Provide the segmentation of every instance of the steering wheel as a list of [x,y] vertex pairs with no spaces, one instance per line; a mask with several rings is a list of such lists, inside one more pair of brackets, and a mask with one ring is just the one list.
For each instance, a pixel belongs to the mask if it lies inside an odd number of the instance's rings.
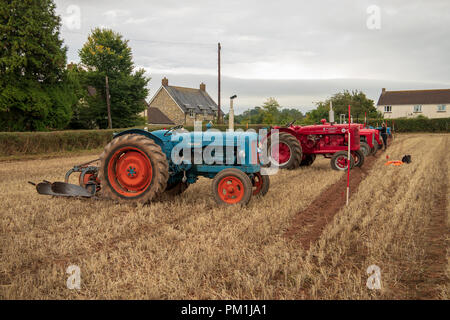
[[293,120],[286,125],[286,127],[289,127],[293,125],[296,121],[296,119]]
[[166,136],[170,134],[171,134],[172,131],[183,128],[183,125],[176,125],[176,126],[169,128],[164,134],[164,136]]

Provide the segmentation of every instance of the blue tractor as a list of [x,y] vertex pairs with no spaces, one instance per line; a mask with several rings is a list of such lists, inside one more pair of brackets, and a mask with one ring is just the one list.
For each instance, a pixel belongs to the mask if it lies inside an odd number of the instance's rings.
[[[167,130],[148,131],[137,129],[131,129],[118,133],[106,147],[98,160],[100,166],[93,166],[89,163],[75,167],[66,174],[65,183],[57,182],[51,184],[47,180],[37,185],[38,192],[44,194],[67,196],[86,196],[93,195],[101,190],[102,196],[121,201],[147,203],[163,195],[179,195],[201,176],[213,179],[212,184],[213,196],[217,203],[226,205],[247,204],[253,195],[265,195],[269,188],[269,176],[261,174],[258,153],[258,134],[253,132],[221,132],[209,130],[202,132],[186,132],[180,125]],[[67,183],[72,172],[80,172],[80,186]]]

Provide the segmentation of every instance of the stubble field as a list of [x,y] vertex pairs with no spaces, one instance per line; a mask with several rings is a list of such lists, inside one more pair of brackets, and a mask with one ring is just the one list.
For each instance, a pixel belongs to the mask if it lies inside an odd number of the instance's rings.
[[[450,232],[448,157],[450,134],[409,134],[397,136],[387,152],[380,152],[368,162],[366,168],[352,170],[352,174],[359,175],[361,183],[353,188],[349,206],[337,207],[331,211],[317,205],[317,199],[342,199],[345,188],[344,173],[331,170],[328,160],[320,158],[310,167],[291,171],[281,171],[271,178],[271,188],[264,198],[253,198],[246,208],[218,208],[211,195],[211,180],[203,179],[191,186],[181,196],[156,202],[146,206],[121,204],[105,199],[69,199],[40,196],[27,181],[63,181],[64,173],[72,166],[96,158],[90,155],[23,161],[0,162],[0,229],[0,299],[445,299],[449,299],[450,255],[448,248]],[[81,290],[69,290],[66,285],[68,265],[78,265],[81,271]],[[370,290],[367,286],[367,268],[372,265],[380,267],[381,289]],[[413,163],[400,166],[384,166],[388,154],[391,160],[400,160],[404,154],[411,154]]]

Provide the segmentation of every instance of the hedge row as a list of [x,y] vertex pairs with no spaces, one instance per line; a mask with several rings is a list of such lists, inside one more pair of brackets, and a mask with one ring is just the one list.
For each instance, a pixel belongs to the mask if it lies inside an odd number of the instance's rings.
[[[87,150],[101,148],[105,146],[112,138],[114,132],[119,132],[125,129],[114,129],[112,130],[81,130],[65,131],[43,132],[0,132],[0,156],[23,155],[37,154],[54,153],[69,151]],[[213,127],[223,131],[229,126],[225,125],[216,125]],[[162,129],[165,127],[159,126],[152,126],[147,129],[152,130]],[[258,129],[264,125],[249,125],[250,128]],[[246,129],[247,125],[237,125],[236,128]],[[185,128],[190,131],[195,130],[191,125]],[[203,130],[207,130],[204,125]]]
[[[395,132],[450,132],[450,118],[431,119],[425,118],[412,118],[408,119],[404,118],[400,118],[396,119],[386,119],[387,125],[395,130]],[[384,120],[369,120],[368,123],[369,125],[376,126],[380,125]]]
[[[44,132],[0,132],[0,156],[23,155],[34,154],[55,153],[67,151],[73,151],[95,149],[104,147],[112,138],[114,132],[119,132],[124,129],[114,129],[112,130],[86,130],[66,131]],[[449,132],[449,128],[450,118],[434,119],[419,118],[417,119],[402,119],[386,120],[389,127],[394,127],[395,132]],[[252,128],[257,130],[268,125],[256,124],[258,125],[236,125],[234,129],[243,129]],[[374,126],[381,125],[382,120],[369,120],[368,123]],[[226,125],[214,125],[214,128],[224,131],[229,127]],[[147,129],[152,130],[162,129],[162,126],[152,126]],[[191,126],[185,128],[191,132],[194,128]],[[205,125],[202,130],[206,130]]]

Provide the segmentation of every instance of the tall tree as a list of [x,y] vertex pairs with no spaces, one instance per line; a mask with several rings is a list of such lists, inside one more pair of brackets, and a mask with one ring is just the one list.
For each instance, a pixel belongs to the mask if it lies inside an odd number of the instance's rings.
[[72,107],[76,102],[76,97],[72,91],[72,84],[67,81],[67,74],[65,68],[67,50],[59,36],[61,24],[60,19],[55,13],[55,3],[51,0],[42,0],[38,1],[26,0],[0,0],[0,125],[3,130],[44,130],[50,128],[64,128],[69,121],[72,114]]
[[330,102],[331,100],[335,116],[335,121],[338,121],[339,114],[348,114],[348,105],[351,105],[352,115],[354,119],[358,118],[360,120],[362,119],[367,111],[367,118],[377,118],[381,116],[374,105],[374,101],[368,98],[363,92],[357,90],[351,91],[345,90],[342,92],[337,93],[327,100],[317,103],[317,108],[307,113],[307,119],[313,122],[319,122],[322,118],[329,119],[329,110]]
[[89,108],[85,108],[83,114],[78,115],[82,120],[76,118],[72,121],[82,122],[84,117],[86,124],[95,123],[99,128],[107,128],[107,115],[105,77],[108,76],[112,119],[112,123],[114,127],[128,127],[136,125],[139,121],[138,114],[146,109],[145,99],[148,94],[147,85],[150,79],[144,76],[145,70],[141,69],[133,72],[134,67],[131,49],[128,45],[128,40],[124,40],[122,35],[109,29],[96,28],[92,31],[83,47],[79,51],[81,62],[86,71],[82,73],[83,77],[82,83],[86,86],[90,86],[95,87],[96,95],[88,95],[82,100],[87,101]]
[[276,99],[272,97],[271,97],[266,100],[262,106],[262,107],[264,114],[263,119],[263,123],[268,124],[274,124],[278,116],[280,106]]

